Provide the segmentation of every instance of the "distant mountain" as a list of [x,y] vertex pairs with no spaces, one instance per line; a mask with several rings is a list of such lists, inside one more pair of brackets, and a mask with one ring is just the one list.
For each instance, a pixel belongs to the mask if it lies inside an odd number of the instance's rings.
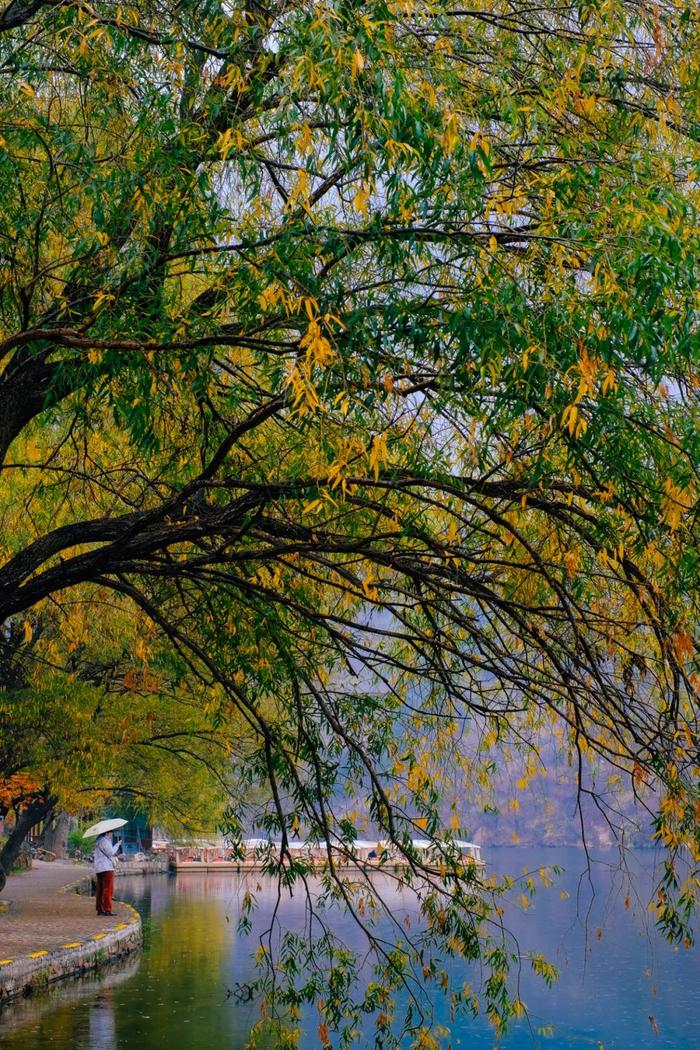
[[[577,846],[583,843],[583,825],[586,843],[591,847],[609,848],[622,838],[627,846],[639,847],[652,846],[651,822],[655,796],[648,786],[638,784],[636,799],[630,778],[602,764],[598,765],[595,778],[586,770],[585,792],[578,793],[575,769],[569,766],[565,758],[550,748],[544,757],[546,776],[536,776],[526,787],[522,778],[505,768],[500,774],[494,774],[490,796],[461,798],[460,813],[470,837],[481,845]],[[595,791],[597,800],[592,797],[588,791]]]

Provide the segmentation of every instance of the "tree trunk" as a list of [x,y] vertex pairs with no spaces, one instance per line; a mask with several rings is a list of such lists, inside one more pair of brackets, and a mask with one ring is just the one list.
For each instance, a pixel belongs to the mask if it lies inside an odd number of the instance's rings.
[[14,826],[0,852],[0,894],[3,890],[9,873],[29,832],[41,821],[46,819],[52,812],[56,802],[54,797],[45,797],[33,799],[24,809],[19,812]]
[[68,843],[68,835],[71,830],[74,818],[66,812],[60,809],[55,811],[50,820],[47,819],[41,840],[42,847],[53,853],[59,859],[65,859],[68,855],[67,847]]

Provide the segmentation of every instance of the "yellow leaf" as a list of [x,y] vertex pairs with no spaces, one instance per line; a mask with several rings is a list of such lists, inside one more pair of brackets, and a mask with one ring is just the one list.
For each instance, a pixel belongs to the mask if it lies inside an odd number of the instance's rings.
[[310,152],[312,145],[312,137],[311,130],[307,124],[303,124],[301,128],[295,143],[300,152],[305,155]]
[[42,457],[42,451],[37,444],[35,440],[30,439],[25,446],[25,454],[26,458],[29,463],[38,463]]
[[604,395],[612,391],[616,392],[618,388],[618,383],[615,372],[612,368],[608,367],[607,371],[602,384],[602,391]]
[[239,129],[229,128],[220,134],[217,140],[216,147],[217,151],[225,161],[234,148],[240,149],[245,141]]
[[328,366],[334,359],[334,351],[329,341],[325,336],[317,320],[311,320],[306,333],[300,342],[300,346],[305,349],[309,357],[314,364],[320,367]]
[[356,211],[366,217],[368,213],[368,206],[370,195],[366,186],[362,185],[358,189],[353,200],[353,206]]
[[386,435],[384,434],[374,435],[372,442],[369,457],[369,464],[376,480],[378,480],[380,468],[382,464],[387,462],[388,458],[388,451]]
[[564,564],[568,575],[573,576],[575,575],[580,565],[580,559],[578,553],[573,550],[569,550],[564,555]]
[[564,411],[562,418],[562,424],[567,427],[570,435],[573,435],[576,425],[576,421],[578,414],[578,409],[576,405],[569,405]]
[[352,75],[354,79],[364,68],[365,62],[363,54],[357,48],[353,54],[352,65]]
[[672,531],[678,528],[685,512],[690,509],[691,502],[686,491],[675,485],[669,478],[664,483],[664,496],[662,500],[662,509],[663,519]]
[[447,154],[452,152],[459,139],[457,118],[455,112],[448,111],[445,120],[445,130],[442,136],[442,143]]

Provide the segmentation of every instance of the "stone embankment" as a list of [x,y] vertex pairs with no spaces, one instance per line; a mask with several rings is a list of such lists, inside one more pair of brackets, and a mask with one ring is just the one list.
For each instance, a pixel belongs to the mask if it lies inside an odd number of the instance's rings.
[[0,902],[7,901],[10,906],[0,912],[0,1005],[19,996],[27,996],[62,979],[87,973],[139,949],[142,937],[141,922],[137,911],[126,903],[114,901],[114,917],[96,916],[93,899],[74,891],[91,875],[87,866],[62,862],[44,863],[36,861],[31,871],[9,878]]

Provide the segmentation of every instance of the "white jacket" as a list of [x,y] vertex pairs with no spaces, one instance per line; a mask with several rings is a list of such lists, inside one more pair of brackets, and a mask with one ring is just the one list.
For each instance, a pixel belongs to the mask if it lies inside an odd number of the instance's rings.
[[121,841],[113,845],[108,832],[98,837],[95,848],[94,857],[94,870],[96,874],[108,871],[114,870],[114,864],[113,857],[121,847]]

